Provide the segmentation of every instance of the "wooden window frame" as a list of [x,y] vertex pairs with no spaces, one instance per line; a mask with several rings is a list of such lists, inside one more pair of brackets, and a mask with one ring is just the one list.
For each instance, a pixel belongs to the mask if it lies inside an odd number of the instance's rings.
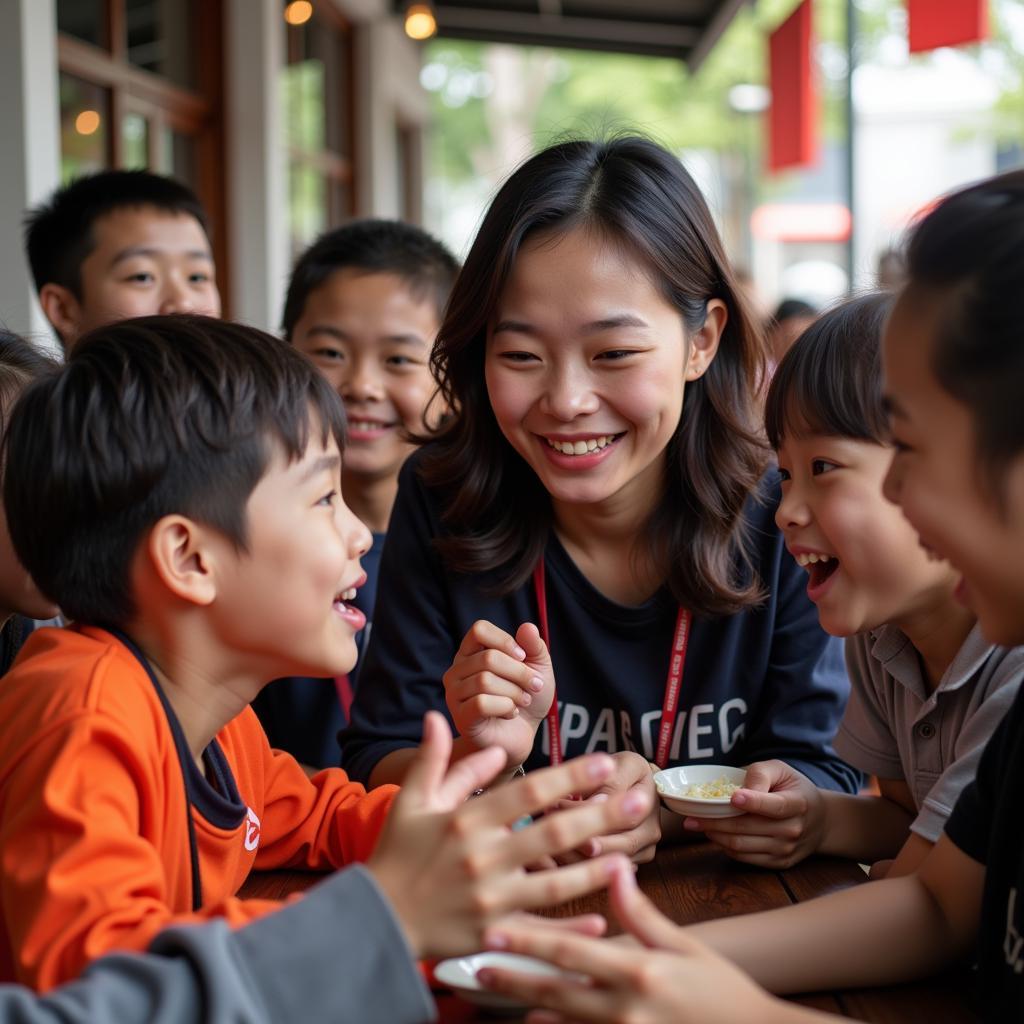
[[[354,163],[356,137],[355,120],[355,35],[352,23],[331,3],[316,4],[312,18],[333,33],[335,51],[342,61],[345,84],[344,109],[343,113],[345,129],[343,143],[348,153],[342,153],[326,148],[318,152],[288,145],[289,166],[297,164],[315,171],[326,179],[327,208],[325,212],[328,229],[353,216],[358,208],[357,184]],[[336,192],[334,186],[339,186],[348,198],[347,209],[337,209],[335,200]],[[291,64],[291,45],[286,33],[286,64]]]
[[56,39],[59,70],[107,90],[110,97],[110,124],[107,159],[112,168],[124,166],[122,123],[125,114],[134,113],[146,118],[150,127],[147,137],[149,166],[163,166],[164,127],[194,138],[196,149],[196,190],[206,210],[211,228],[211,242],[225,317],[229,315],[227,224],[224,135],[224,85],[222,68],[224,23],[222,0],[204,0],[195,6],[198,78],[194,92],[129,62],[124,0],[105,0],[103,28],[108,46],[101,47],[59,32]]

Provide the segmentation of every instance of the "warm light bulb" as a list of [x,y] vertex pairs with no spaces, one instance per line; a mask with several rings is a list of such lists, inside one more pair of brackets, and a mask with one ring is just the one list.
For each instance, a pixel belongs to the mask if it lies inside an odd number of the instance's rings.
[[412,4],[407,9],[405,17],[405,33],[414,40],[424,40],[429,38],[437,32],[437,24],[432,8],[427,4]]
[[87,109],[79,113],[75,120],[75,130],[80,134],[86,136],[92,135],[99,129],[101,122],[101,118],[98,112],[94,110]]
[[290,25],[296,26],[301,25],[309,21],[313,13],[313,4],[307,0],[294,0],[286,5],[284,12],[284,19]]

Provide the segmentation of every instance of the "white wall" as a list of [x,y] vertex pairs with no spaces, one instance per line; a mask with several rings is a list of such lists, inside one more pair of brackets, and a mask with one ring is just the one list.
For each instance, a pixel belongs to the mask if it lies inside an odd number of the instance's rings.
[[856,164],[856,250],[855,287],[873,285],[878,253],[900,241],[910,218],[923,206],[951,189],[995,173],[996,150],[989,115],[998,94],[997,83],[966,56],[946,51],[929,64],[895,68],[863,67],[857,71],[855,95],[858,117]]
[[3,30],[0,34],[0,220],[0,324],[56,350],[56,340],[36,302],[24,254],[21,225],[25,210],[48,196],[57,186],[60,179],[55,0],[5,0]]
[[225,11],[225,58],[226,187],[233,318],[272,331],[277,325],[288,274],[287,181],[280,111],[280,80],[284,59],[284,25],[280,0],[227,0]]

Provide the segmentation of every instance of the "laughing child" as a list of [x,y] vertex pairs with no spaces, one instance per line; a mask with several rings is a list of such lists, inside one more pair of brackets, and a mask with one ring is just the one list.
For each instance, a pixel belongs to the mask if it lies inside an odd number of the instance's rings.
[[687,822],[739,860],[770,867],[787,867],[816,851],[876,863],[871,876],[913,871],[938,839],[961,790],[974,776],[982,750],[1011,704],[1024,676],[1024,649],[997,647],[984,639],[973,615],[956,597],[959,573],[924,549],[899,508],[883,496],[881,485],[894,453],[881,393],[880,336],[894,299],[881,293],[861,296],[830,311],[804,333],[779,366],[766,400],[766,430],[778,458],[784,496],[775,517],[791,554],[809,572],[807,589],[827,633],[845,638],[851,696],[835,742],[836,751],[852,765],[878,777],[881,797],[825,791],[783,761],[755,763],[732,802],[750,813],[734,818]]
[[[545,854],[650,812],[650,802],[595,804],[567,826],[540,824],[511,839],[503,825],[580,785],[591,791],[613,770],[606,758],[535,786],[509,787],[488,805],[456,799],[485,784],[505,765],[499,750],[442,782],[451,740],[438,715],[427,723],[434,755],[421,760],[411,804],[388,786],[369,794],[336,768],[309,779],[290,755],[271,749],[248,703],[269,679],[290,674],[338,674],[352,669],[362,614],[349,603],[365,577],[358,561],[369,545],[369,531],[346,509],[339,492],[344,413],[337,396],[303,357],[281,341],[250,328],[206,318],[177,316],[132,320],[106,326],[76,345],[63,369],[30,384],[17,403],[6,437],[4,495],[14,550],[42,593],[59,604],[75,626],[33,633],[0,690],[0,974],[44,989],[78,974],[86,962],[111,949],[142,949],[168,924],[218,916],[237,924],[276,908],[276,901],[239,901],[234,895],[252,868],[286,867],[324,870],[366,859],[397,914],[414,956],[449,955],[474,948],[482,924],[494,915],[594,888],[606,881],[615,857],[590,870],[527,877],[519,868]],[[456,823],[426,812],[454,811]],[[481,871],[465,872],[467,856]]]
[[[361,655],[371,631],[379,562],[402,465],[413,448],[409,436],[422,433],[434,385],[428,359],[459,264],[445,247],[420,228],[396,221],[363,219],[322,235],[297,261],[288,287],[282,325],[285,338],[309,357],[342,399],[349,420],[342,483],[347,503],[372,532],[373,541],[361,562],[368,578],[354,601],[369,621],[356,640]],[[273,745],[291,752],[300,762],[318,768],[341,763],[337,734],[347,723],[357,680],[355,672],[334,679],[294,678],[272,682],[253,705]]]

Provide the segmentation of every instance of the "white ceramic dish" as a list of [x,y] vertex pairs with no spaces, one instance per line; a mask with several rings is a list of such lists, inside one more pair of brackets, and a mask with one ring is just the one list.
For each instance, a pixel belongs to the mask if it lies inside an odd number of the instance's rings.
[[694,785],[713,782],[723,777],[729,782],[740,785],[745,781],[746,769],[729,766],[711,765],[688,765],[674,767],[660,771],[654,775],[654,783],[661,798],[669,808],[680,815],[707,818],[721,818],[737,816],[745,813],[731,804],[729,797],[701,798],[687,795],[689,788]]
[[517,954],[497,952],[483,952],[474,955],[444,960],[434,967],[434,977],[441,984],[451,989],[465,999],[492,1011],[515,1013],[523,1012],[527,1007],[510,997],[490,991],[482,987],[476,977],[478,971],[485,967],[497,967],[528,974],[553,976],[564,973],[557,967],[533,958]]

